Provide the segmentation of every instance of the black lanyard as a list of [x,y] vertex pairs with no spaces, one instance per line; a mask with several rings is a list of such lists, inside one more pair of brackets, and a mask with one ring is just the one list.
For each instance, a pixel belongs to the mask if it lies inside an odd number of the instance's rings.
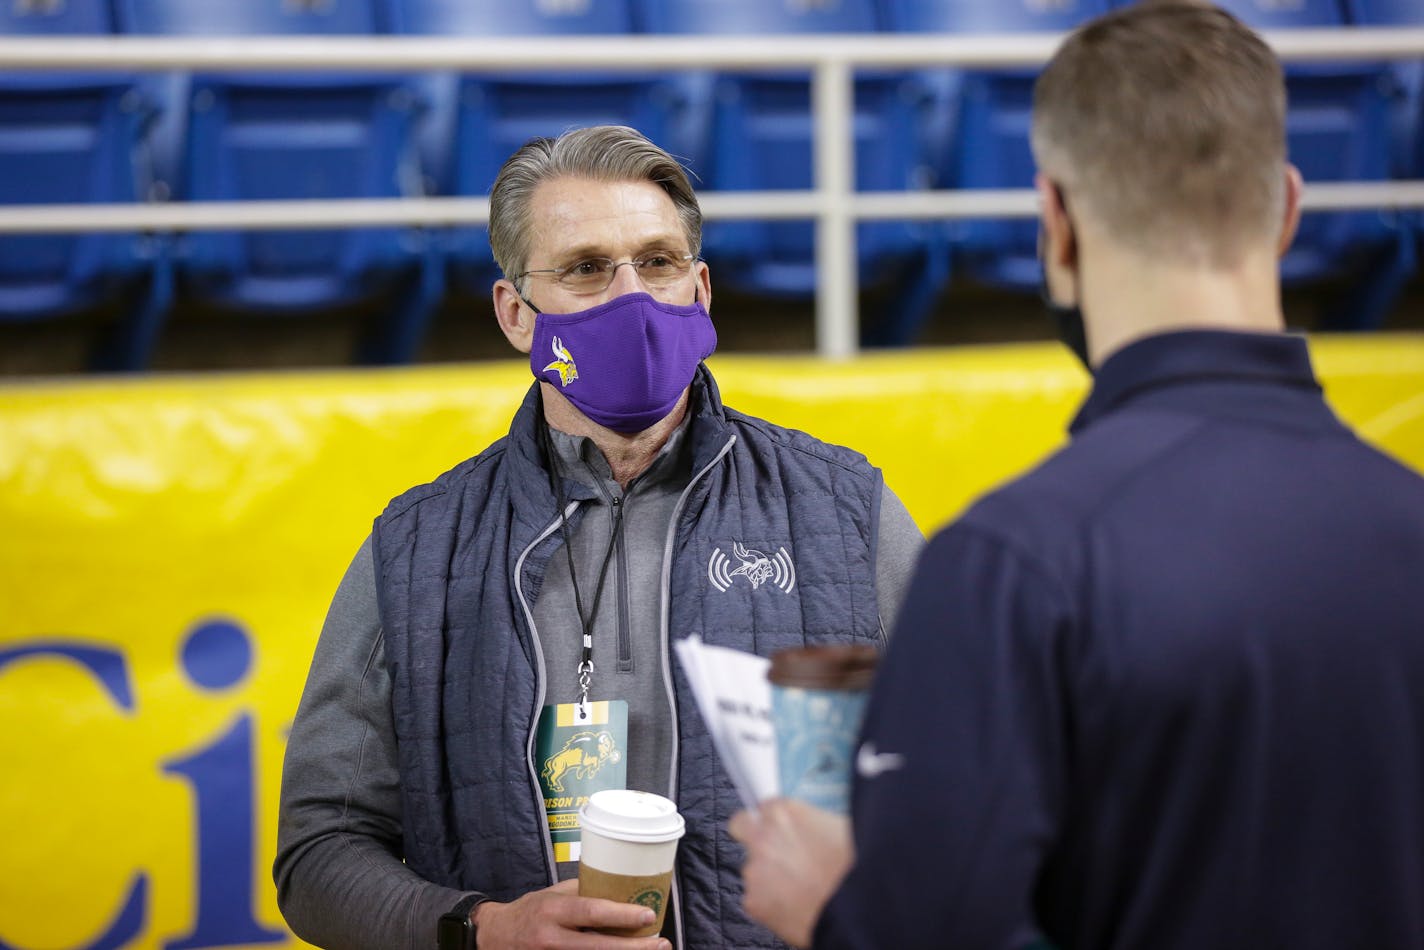
[[545,454],[551,490],[554,494],[582,638],[581,659],[577,667],[580,696],[579,705],[586,710],[588,704],[592,672],[593,625],[604,588],[609,565],[623,529],[623,506],[621,502],[614,505],[614,523],[599,573],[591,609],[585,614],[575,569],[561,480],[557,471],[557,461],[548,425],[543,415],[541,398],[539,408],[539,432]]

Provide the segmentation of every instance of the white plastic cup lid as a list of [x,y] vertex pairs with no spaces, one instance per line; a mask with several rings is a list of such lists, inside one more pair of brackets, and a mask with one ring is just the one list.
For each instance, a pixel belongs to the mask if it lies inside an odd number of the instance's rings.
[[658,843],[680,839],[684,835],[685,823],[674,803],[666,798],[652,793],[632,790],[610,789],[596,792],[581,806],[579,812],[580,826],[609,838],[633,842]]

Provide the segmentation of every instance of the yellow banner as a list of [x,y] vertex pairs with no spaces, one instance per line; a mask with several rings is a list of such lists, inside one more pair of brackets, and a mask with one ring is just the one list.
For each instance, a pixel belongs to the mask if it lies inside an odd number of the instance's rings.
[[[433,477],[501,436],[530,379],[526,364],[510,364],[300,374],[80,380],[0,386],[0,817],[6,828],[0,868],[0,948],[241,947],[296,945],[281,923],[270,878],[281,758],[324,610],[352,554],[389,497]],[[980,493],[1058,446],[1088,379],[1059,346],[1031,345],[898,352],[831,364],[812,358],[720,357],[712,362],[728,405],[865,451],[928,532]],[[1377,336],[1315,340],[1314,353],[1330,401],[1364,436],[1413,466],[1424,469],[1424,336]]]

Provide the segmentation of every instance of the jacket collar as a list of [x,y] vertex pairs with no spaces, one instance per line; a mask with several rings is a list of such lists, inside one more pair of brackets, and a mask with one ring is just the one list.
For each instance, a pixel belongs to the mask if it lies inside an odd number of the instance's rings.
[[1198,382],[1220,380],[1266,382],[1318,390],[1305,338],[1299,335],[1215,330],[1183,330],[1154,335],[1134,342],[1111,355],[1096,372],[1093,388],[1069,428],[1074,434],[1147,391]]
[[689,443],[691,447],[693,472],[699,472],[717,456],[733,433],[718,387],[705,363],[700,363],[696,372],[691,387],[689,409],[692,419],[689,429]]

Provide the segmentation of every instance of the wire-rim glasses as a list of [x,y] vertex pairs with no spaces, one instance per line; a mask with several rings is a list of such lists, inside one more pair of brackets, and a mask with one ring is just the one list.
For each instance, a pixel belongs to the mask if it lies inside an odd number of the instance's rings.
[[662,249],[645,252],[629,260],[617,261],[604,257],[583,258],[566,267],[527,270],[515,276],[515,280],[534,275],[546,276],[573,294],[595,294],[606,290],[612,283],[618,267],[631,264],[645,286],[654,289],[667,287],[675,284],[687,274],[696,256],[690,253],[682,254]]

